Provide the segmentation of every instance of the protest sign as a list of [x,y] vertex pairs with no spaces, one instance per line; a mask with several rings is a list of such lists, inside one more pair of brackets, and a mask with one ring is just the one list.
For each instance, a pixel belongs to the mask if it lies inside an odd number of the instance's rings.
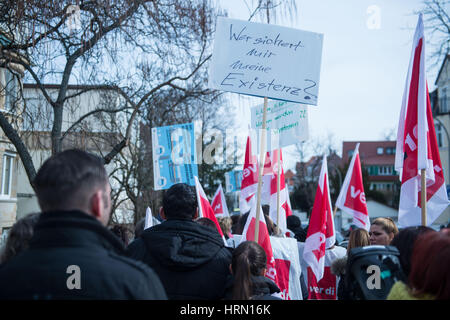
[[[308,125],[307,106],[284,101],[269,101],[267,109],[266,127],[267,133],[267,150],[271,151],[277,149],[302,142],[308,139]],[[263,105],[262,104],[251,108],[251,128],[256,129],[262,129]],[[258,136],[258,142],[260,138],[260,130],[257,130]]]
[[243,171],[241,170],[234,170],[225,173],[226,189],[227,193],[231,192],[240,191],[241,187],[241,184],[243,176]]
[[154,182],[154,190],[161,190],[167,189],[177,183],[185,183],[192,186],[196,185],[193,177],[198,175],[196,148],[195,140],[194,127],[193,123],[176,125],[152,128],[152,146],[153,160]]
[[219,17],[217,21],[214,47],[209,75],[209,86],[214,89],[301,103],[317,105],[322,49],[323,35],[291,28]]

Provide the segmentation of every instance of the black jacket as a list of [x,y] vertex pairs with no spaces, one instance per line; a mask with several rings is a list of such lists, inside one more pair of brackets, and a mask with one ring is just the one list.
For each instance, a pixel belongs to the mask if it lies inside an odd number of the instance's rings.
[[[30,242],[30,248],[19,254],[0,267],[0,299],[135,299],[167,299],[165,292],[156,274],[147,266],[124,256],[125,250],[120,240],[111,233],[94,218],[80,211],[43,212],[36,226],[34,235]],[[80,289],[77,288],[77,279],[79,279]]]
[[331,265],[331,272],[335,275],[339,277],[339,281],[337,291],[337,299],[340,300],[350,300],[350,290],[347,286],[346,272],[347,260],[347,256],[345,256],[345,257],[334,260]]
[[128,253],[130,257],[140,260],[152,267],[159,276],[170,299],[217,300],[223,297],[231,259],[231,250],[225,246],[220,234],[216,231],[190,220],[168,220],[160,224],[145,230],[140,238],[131,243],[128,248]]
[[[273,294],[280,293],[279,287],[271,280],[266,277],[262,276],[252,276],[251,280],[252,284],[252,293],[251,300],[282,300],[281,298],[273,295]],[[234,276],[230,276],[227,281],[225,297],[226,300],[232,300],[232,293],[234,280]]]

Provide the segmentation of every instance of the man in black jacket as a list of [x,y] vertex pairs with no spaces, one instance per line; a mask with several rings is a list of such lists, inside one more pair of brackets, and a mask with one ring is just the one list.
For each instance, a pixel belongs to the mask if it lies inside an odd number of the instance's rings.
[[0,267],[0,299],[167,299],[166,294],[157,275],[147,266],[124,256],[125,250],[123,244],[105,227],[109,220],[111,208],[110,188],[106,171],[100,158],[79,150],[68,150],[53,156],[46,161],[37,173],[34,184],[39,204],[43,212],[35,228],[34,235],[30,242],[29,249],[19,254]]
[[131,243],[127,250],[131,257],[143,261],[154,269],[160,278],[170,299],[188,299],[199,300],[206,299],[215,300],[223,298],[227,279],[230,274],[229,267],[231,263],[231,251],[224,244],[223,240],[217,231],[194,222],[198,214],[196,194],[192,187],[185,184],[176,184],[166,191],[163,198],[163,206],[159,211],[165,222],[145,230],[140,238]]

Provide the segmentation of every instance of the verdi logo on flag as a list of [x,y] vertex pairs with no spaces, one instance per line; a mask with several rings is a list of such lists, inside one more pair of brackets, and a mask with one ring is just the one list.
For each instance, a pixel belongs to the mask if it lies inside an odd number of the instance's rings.
[[[422,219],[426,219],[426,225],[431,225],[449,205],[443,172],[439,154],[426,79],[424,28],[422,14],[420,14],[415,32],[411,56],[403,98],[399,121],[396,150],[395,165],[396,170],[400,172],[401,185],[398,222],[400,227],[404,227],[425,224]],[[426,203],[421,202],[421,170],[425,170],[426,188]],[[422,217],[422,206],[426,206],[426,216]]]
[[228,208],[226,202],[225,195],[222,188],[222,184],[221,186],[220,184],[215,194],[211,203],[211,206],[213,210],[215,215],[218,217],[225,217],[229,216]]
[[363,186],[361,164],[359,154],[359,142],[356,147],[345,178],[341,188],[340,193],[336,202],[336,206],[352,215],[353,215],[353,224],[368,231],[370,228],[370,222],[366,202],[365,194]]
[[245,155],[245,160],[243,168],[243,176],[241,186],[239,205],[241,213],[247,213],[251,208],[251,202],[254,201],[256,202],[255,195],[257,191],[258,179],[259,167],[258,169],[257,157],[252,152],[252,146],[250,134],[247,138],[246,150]]
[[[258,243],[264,250],[266,253],[267,260],[266,277],[277,283],[277,276],[274,256],[268,231],[264,215],[261,213],[259,222]],[[242,235],[241,242],[246,241],[255,241],[256,213],[256,206],[254,201],[252,206],[245,225],[243,231]],[[262,213],[262,209],[260,207],[260,212]]]
[[328,176],[326,155],[324,155],[317,189],[314,203],[312,211],[303,253],[303,258],[314,274],[317,281],[321,280],[324,274],[325,258],[325,249],[333,246],[335,242],[335,238],[333,218],[331,206],[331,202],[328,185]]

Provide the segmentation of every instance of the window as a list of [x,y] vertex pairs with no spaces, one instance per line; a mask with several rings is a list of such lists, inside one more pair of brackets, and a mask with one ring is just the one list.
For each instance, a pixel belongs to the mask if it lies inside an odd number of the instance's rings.
[[18,96],[18,94],[17,77],[10,71],[6,69],[5,72],[5,104],[4,108],[5,110],[9,110],[13,109],[15,101],[16,103]]
[[389,155],[395,154],[395,148],[393,147],[387,147],[386,150],[386,154]]
[[349,150],[348,153],[348,157],[351,158],[353,156],[354,150]]
[[437,122],[435,122],[435,128],[436,136],[439,149],[440,148],[443,146],[442,141],[442,126]]
[[446,88],[443,88],[439,95],[439,104],[440,112],[442,113],[446,113],[448,112],[447,99],[447,92]]
[[377,153],[378,155],[382,155],[383,153],[383,147],[378,147],[377,149]]
[[14,161],[15,156],[13,154],[5,153],[3,157],[3,161],[2,180],[1,191],[1,195],[6,196],[10,196],[11,194],[11,186],[13,169]]
[[391,166],[379,166],[379,170],[378,171],[379,175],[392,175],[393,173],[393,167]]

